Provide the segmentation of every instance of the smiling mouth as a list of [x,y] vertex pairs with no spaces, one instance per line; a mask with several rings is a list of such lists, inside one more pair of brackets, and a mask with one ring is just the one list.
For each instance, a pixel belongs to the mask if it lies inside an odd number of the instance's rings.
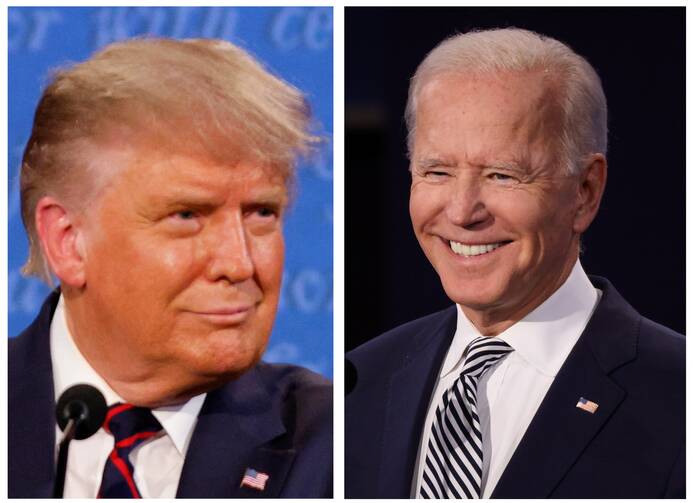
[[490,253],[511,242],[512,241],[504,241],[492,243],[469,245],[454,241],[448,241],[450,248],[455,254],[467,257],[472,257]]

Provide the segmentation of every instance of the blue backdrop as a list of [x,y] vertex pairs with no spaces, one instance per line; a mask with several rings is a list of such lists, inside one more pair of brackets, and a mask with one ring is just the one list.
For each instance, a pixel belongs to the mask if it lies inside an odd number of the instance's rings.
[[285,221],[286,261],[278,318],[265,359],[272,361],[290,362],[308,367],[327,376],[332,377],[332,141],[332,32],[332,8],[281,8],[47,8],[10,8],[8,12],[9,55],[8,222],[9,263],[8,282],[9,336],[15,336],[29,324],[36,314],[49,289],[40,280],[23,278],[19,271],[27,255],[27,242],[21,221],[18,188],[18,171],[24,146],[30,134],[34,110],[50,69],[68,62],[86,60],[95,50],[113,41],[146,34],[178,38],[199,37],[223,38],[240,45],[255,55],[277,74],[306,93],[322,133],[328,140],[315,157],[299,166],[297,198]]

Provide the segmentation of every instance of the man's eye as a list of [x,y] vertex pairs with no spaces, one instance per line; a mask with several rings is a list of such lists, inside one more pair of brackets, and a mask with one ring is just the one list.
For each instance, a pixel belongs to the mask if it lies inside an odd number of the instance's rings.
[[195,233],[201,229],[203,225],[200,212],[193,210],[179,210],[170,212],[163,222],[166,226],[165,228],[174,233],[174,235],[190,235],[191,233]]
[[503,173],[499,173],[495,172],[490,174],[489,177],[491,180],[496,181],[503,183],[513,183],[517,181],[518,180],[514,177]]
[[262,206],[264,207],[258,207],[256,210],[256,214],[261,217],[265,218],[278,216],[278,210],[272,207],[266,206]]
[[449,176],[449,173],[445,171],[441,170],[429,170],[425,172],[425,176],[431,178],[440,178]]
[[188,210],[182,210],[184,211],[179,211],[175,213],[175,217],[176,217],[182,220],[190,220],[196,217],[196,213],[194,211]]

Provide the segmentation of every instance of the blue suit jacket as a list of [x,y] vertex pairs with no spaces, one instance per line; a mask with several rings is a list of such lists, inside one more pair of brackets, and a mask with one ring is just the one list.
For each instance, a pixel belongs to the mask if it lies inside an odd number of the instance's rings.
[[[642,498],[685,497],[685,352],[684,337],[639,315],[605,279],[591,278],[603,295],[585,330],[557,375],[492,494],[493,498]],[[456,308],[450,308],[394,329],[349,353],[347,357],[356,366],[358,382],[346,402],[346,497],[351,498],[408,498],[420,439],[429,401],[439,370],[456,328]],[[575,406],[581,396],[599,404],[597,413],[589,414]]]
[[[332,493],[332,388],[327,380],[302,368],[284,365],[271,365],[262,362],[238,379],[208,393],[192,437],[184,464],[177,492],[177,497],[204,497],[227,498],[254,497],[329,497]],[[55,474],[55,404],[49,343],[49,326],[58,297],[54,292],[46,302],[34,323],[18,337],[9,341],[9,441],[8,446],[9,468],[8,491],[10,497],[51,497]],[[270,475],[264,492],[239,485],[247,467]]]

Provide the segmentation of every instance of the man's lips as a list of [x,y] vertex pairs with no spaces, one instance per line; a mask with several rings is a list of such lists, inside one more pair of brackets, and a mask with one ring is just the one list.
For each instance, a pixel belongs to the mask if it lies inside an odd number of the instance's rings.
[[252,313],[255,308],[255,304],[243,304],[236,306],[228,306],[208,308],[198,308],[187,310],[190,313],[201,317],[214,324],[231,325],[243,323]]
[[231,315],[250,310],[254,307],[252,304],[245,304],[240,306],[228,307],[212,308],[198,309],[193,311],[200,314],[221,315]]

